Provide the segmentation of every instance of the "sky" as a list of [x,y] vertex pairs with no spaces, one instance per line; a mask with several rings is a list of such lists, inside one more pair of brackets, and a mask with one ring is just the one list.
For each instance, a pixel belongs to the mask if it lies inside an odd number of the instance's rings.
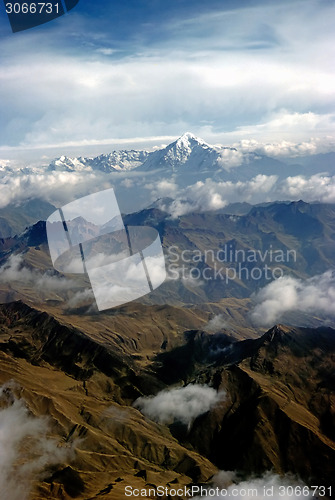
[[89,156],[117,149],[150,149],[170,142],[188,130],[212,144],[232,145],[244,141],[267,143],[315,144],[313,152],[334,150],[335,84],[335,3],[325,0],[267,2],[263,1],[221,0],[174,0],[98,1],[81,0],[71,12],[49,23],[26,31],[12,33],[2,3],[0,10],[0,158],[20,159],[25,158],[46,159],[63,154]]

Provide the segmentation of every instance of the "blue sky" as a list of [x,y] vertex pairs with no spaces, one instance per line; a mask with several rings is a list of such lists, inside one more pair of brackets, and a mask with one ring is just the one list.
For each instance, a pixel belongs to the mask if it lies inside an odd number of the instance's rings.
[[123,147],[148,148],[168,142],[186,131],[191,131],[209,142],[229,145],[243,142],[245,148],[256,143],[271,143],[282,149],[298,144],[302,151],[313,152],[335,149],[334,143],[335,35],[334,31],[335,5],[329,1],[282,1],[278,6],[272,2],[229,1],[147,0],[120,2],[80,0],[78,6],[65,16],[37,28],[12,34],[2,5],[0,16],[0,158],[51,157],[63,154],[90,155]]

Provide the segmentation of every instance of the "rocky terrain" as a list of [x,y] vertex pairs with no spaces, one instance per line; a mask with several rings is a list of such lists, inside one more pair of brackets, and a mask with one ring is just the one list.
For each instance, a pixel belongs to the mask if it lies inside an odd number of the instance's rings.
[[[100,498],[124,498],[124,485],[134,486],[207,483],[218,469],[237,470],[246,477],[268,471],[297,474],[308,484],[333,485],[334,441],[334,383],[335,331],[329,328],[301,329],[277,326],[255,340],[237,341],[226,332],[210,334],[197,329],[186,330],[171,338],[171,321],[178,323],[180,330],[187,321],[170,317],[165,308],[153,310],[151,306],[133,305],[110,314],[110,329],[104,328],[98,317],[88,317],[74,326],[71,321],[28,306],[21,302],[14,302],[0,307],[0,382],[6,386],[6,401],[2,398],[2,408],[8,407],[15,398],[23,401],[32,417],[48,417],[48,437],[68,452],[65,460],[41,467],[27,479],[27,488],[32,490],[29,498],[39,499]],[[210,386],[225,393],[225,398],[209,410],[197,417],[190,427],[176,421],[166,425],[154,422],[132,406],[138,397],[154,395],[164,389],[184,385],[189,383]],[[150,317],[160,319],[160,332],[155,335],[148,319],[146,332],[135,334],[130,325]],[[18,462],[10,468],[10,472],[37,459],[23,443]]]
[[[328,304],[331,295],[334,263],[335,217],[334,205],[299,201],[268,203],[254,206],[236,204],[231,211],[193,212],[174,218],[154,204],[150,208],[124,216],[125,225],[154,227],[160,232],[168,273],[183,266],[187,277],[169,278],[161,287],[138,301],[99,313],[86,275],[62,274],[53,269],[48,249],[44,219],[55,209],[51,204],[29,203],[23,207],[10,206],[0,212],[2,228],[11,233],[0,240],[0,450],[4,450],[0,480],[7,500],[80,499],[125,499],[125,486],[142,487],[189,485],[209,485],[220,471],[234,471],[243,480],[273,472],[310,485],[315,484],[334,487],[335,420],[334,399],[335,329],[330,309],[311,310],[313,304],[305,294],[315,293],[320,304]],[[280,324],[272,323],[270,328],[257,326],[251,316],[259,291],[267,284],[266,280],[235,279],[227,283],[223,280],[193,280],[188,274],[221,267],[254,266],[254,261],[217,258],[225,252],[257,253],[257,265],[277,266],[268,255],[272,252],[295,252],[296,259],[279,262],[288,277],[299,285],[294,292],[310,306],[289,310]],[[328,288],[318,290],[317,284],[325,272]],[[188,398],[201,406],[188,414]],[[262,314],[268,314],[263,303]]]

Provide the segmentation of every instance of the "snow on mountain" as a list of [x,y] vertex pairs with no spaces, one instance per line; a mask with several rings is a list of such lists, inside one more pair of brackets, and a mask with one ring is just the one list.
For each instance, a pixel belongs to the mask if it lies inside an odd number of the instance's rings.
[[146,159],[150,153],[146,151],[141,151],[129,150],[131,151],[121,150],[122,151],[117,151],[107,154],[102,154],[96,157],[86,158],[81,157],[77,158],[71,158],[63,156],[52,161],[49,166],[48,170],[67,171],[101,171],[107,173],[121,171],[131,170],[141,165]]
[[1,159],[0,160],[0,176],[4,176],[7,174],[11,174],[14,170],[16,174],[23,173],[29,173],[33,171],[33,167],[24,167],[18,162],[13,160]]
[[229,167],[231,162],[241,161],[241,156],[235,148],[231,148],[219,146],[212,146],[190,133],[185,133],[178,139],[164,148],[153,152],[129,150],[114,151],[108,154],[102,154],[96,157],[86,158],[82,157],[74,158],[63,156],[52,161],[47,169],[50,171],[101,171],[107,173],[119,171],[127,171],[137,168],[142,171],[151,171],[163,169],[170,173],[182,171],[197,172],[204,172]]
[[165,168],[169,171],[189,170],[195,172],[211,170],[225,166],[225,160],[229,160],[228,155],[233,155],[237,153],[236,149],[219,146],[211,146],[201,139],[190,133],[185,133],[178,139],[164,148],[153,152],[143,151],[127,150],[115,151],[109,154],[103,154],[94,158],[71,158],[63,156],[52,161],[49,166],[48,170],[75,171],[100,171],[108,173],[110,172],[130,170],[136,168],[147,171]]
[[70,158],[66,156],[61,156],[61,157],[53,160],[50,164],[48,168],[49,171],[76,171],[91,170],[91,168],[86,161],[90,159],[80,157],[78,158]]
[[143,163],[151,153],[147,151],[126,150],[116,151],[109,154],[103,154],[93,159],[91,168],[107,172],[111,169],[117,170],[118,171],[131,170],[143,164]]
[[162,168],[168,169],[173,172],[177,172],[181,170],[188,170],[195,172],[210,170],[223,167],[222,160],[223,154],[230,151],[237,152],[235,148],[227,148],[220,146],[211,146],[201,139],[190,133],[186,133],[174,142],[170,144],[165,148],[151,153],[143,164],[139,169],[145,171],[161,169]]
[[306,162],[299,165],[299,160],[280,160],[254,152],[243,152],[235,148],[211,145],[191,133],[187,132],[173,142],[162,149],[151,152],[147,151],[127,150],[114,151],[108,154],[104,154],[94,157],[72,157],[62,156],[53,160],[48,167],[35,165],[23,167],[12,161],[0,160],[0,176],[12,173],[35,174],[53,171],[64,172],[92,172],[113,173],[130,171],[136,169],[140,172],[144,172],[160,176],[177,176],[180,181],[190,182],[190,177],[200,180],[210,177],[216,180],[227,180],[236,181],[250,179],[258,174],[275,175],[282,179],[288,176],[301,174],[302,170],[311,175],[320,172],[322,167],[323,171],[333,172],[334,153],[322,156],[318,155],[301,159]]

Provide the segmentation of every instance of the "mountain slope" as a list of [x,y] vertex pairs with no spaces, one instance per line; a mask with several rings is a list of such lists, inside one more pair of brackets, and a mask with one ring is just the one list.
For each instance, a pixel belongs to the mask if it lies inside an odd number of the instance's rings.
[[[156,228],[160,234],[166,258],[166,267],[169,277],[160,288],[140,300],[144,304],[168,304],[187,307],[191,310],[201,307],[204,312],[222,315],[228,323],[238,334],[255,335],[255,330],[251,328],[248,312],[253,305],[251,294],[271,282],[271,273],[266,275],[265,266],[269,269],[279,268],[286,274],[302,280],[323,273],[334,267],[335,231],[335,210],[333,205],[317,204],[308,204],[301,202],[277,203],[252,207],[248,214],[239,216],[219,213],[192,213],[172,220],[167,214],[155,208],[124,216],[125,224],[132,226],[150,226]],[[47,300],[58,301],[58,307],[65,315],[76,311],[87,312],[94,301],[92,295],[87,295],[87,300],[73,308],[67,306],[75,294],[90,287],[87,277],[83,275],[70,275],[66,278],[72,282],[62,282],[63,277],[52,268],[46,238],[45,223],[41,222],[28,229],[18,237],[0,240],[0,265],[10,265],[10,258],[14,258],[12,265],[14,272],[5,274],[7,281],[0,278],[0,296],[3,301],[22,299],[41,304]],[[307,326],[317,326],[323,318],[302,313],[285,316],[286,323]],[[52,284],[57,285],[51,291],[46,287],[37,289],[35,283],[42,277],[34,272],[47,274],[47,278],[53,278]],[[254,280],[249,277],[255,267],[263,273]],[[22,273],[27,266],[31,273]],[[26,274],[34,278],[29,280],[25,279]],[[281,260],[275,261],[277,254]]]
[[[165,343],[155,335],[149,340],[150,322],[146,340],[139,341],[136,323],[145,317],[148,307],[138,305],[136,310],[123,307],[113,313],[110,319],[116,318],[112,329],[99,318],[69,317],[66,321],[18,302],[0,306],[0,382],[6,385],[7,402],[1,400],[2,408],[10,407],[15,397],[25,401],[31,415],[37,417],[49,415],[49,435],[61,446],[73,449],[72,455],[49,467],[43,467],[41,480],[32,475],[34,500],[53,499],[124,498],[124,485],[193,484],[208,481],[217,469],[237,470],[247,476],[273,469],[276,473],[298,473],[307,484],[333,485],[333,465],[335,457],[335,382],[334,377],[335,355],[335,331],[329,328],[305,329],[276,326],[258,339],[237,341],[227,328],[218,333],[210,334],[197,329],[175,332],[167,321],[166,308],[155,308],[156,319],[166,331]],[[191,383],[210,385],[226,394],[224,401],[200,416],[188,428],[176,422],[168,426],[154,423],[131,406],[138,397],[153,395],[170,385]],[[24,449],[25,464],[33,459],[28,449]]]
[[185,133],[174,142],[163,149],[153,152],[147,159],[139,169],[146,171],[154,170],[163,168],[167,171],[176,172],[191,170],[193,174],[206,171],[212,172],[216,169],[220,167],[219,163],[222,151],[227,150],[236,151],[235,149],[211,146],[201,139],[190,133]]
[[[244,181],[252,178],[259,174],[270,175],[277,175],[280,179],[290,175],[301,174],[302,169],[301,165],[289,165],[285,162],[260,154],[252,152],[243,152],[231,147],[215,146],[209,144],[191,133],[187,132],[164,148],[151,152],[145,151],[123,150],[101,155],[94,158],[70,158],[63,156],[52,161],[47,170],[83,172],[84,171],[100,171],[105,173],[120,172],[133,169],[154,176],[163,174],[167,176],[176,175],[180,185],[192,183],[210,177],[217,180]],[[314,173],[319,172],[317,163],[314,167]]]
[[30,200],[18,206],[14,204],[11,204],[4,208],[0,208],[0,239],[8,238],[23,232],[25,228],[32,225],[40,220],[46,220],[49,215],[55,210],[55,207],[51,204],[42,200],[34,199],[35,200]]
[[[48,314],[33,309],[21,303],[14,303],[0,307],[0,383],[5,384],[12,380],[6,389],[7,403],[2,400],[2,408],[10,407],[15,397],[23,400],[29,409],[31,417],[49,416],[49,436],[62,447],[71,447],[75,450],[67,460],[48,468],[48,461],[39,471],[42,475],[38,481],[35,474],[29,476],[29,465],[26,473],[29,487],[34,480],[31,496],[34,500],[106,498],[123,499],[125,485],[144,487],[147,482],[165,485],[171,482],[178,485],[208,480],[217,469],[207,460],[178,444],[166,427],[147,420],[136,410],[129,405],[137,396],[161,385],[153,376],[142,374],[132,358],[112,349],[105,341],[94,341],[82,331],[61,324]],[[22,456],[28,465],[35,458],[27,449]]]
[[159,375],[165,382],[175,383],[179,380],[186,382],[209,383],[219,390],[226,392],[226,398],[223,404],[197,418],[191,430],[179,428],[171,429],[183,443],[190,443],[202,454],[206,456],[221,469],[261,474],[268,470],[274,470],[282,474],[289,472],[297,474],[309,484],[321,484],[334,487],[333,465],[335,458],[335,380],[334,376],[335,360],[335,330],[330,328],[306,329],[277,325],[258,339],[236,342],[229,337],[229,330],[224,333],[210,335],[203,332],[191,331],[186,333],[184,346],[159,355],[157,368]]
[[[276,175],[280,180],[289,176],[304,175],[312,175],[326,172],[331,174],[333,170],[333,160],[335,153],[296,158],[285,158],[280,160],[266,155],[262,153],[217,145],[211,145],[191,133],[187,132],[165,147],[156,151],[134,150],[119,150],[93,157],[72,157],[63,156],[56,158],[47,166],[35,166],[19,167],[9,161],[0,164],[0,175],[12,174],[17,175],[29,175],[55,171],[78,172],[82,173],[95,171],[108,174],[129,171],[135,169],[139,172],[143,172],[155,177],[156,170],[168,177],[172,174],[182,177],[186,175],[185,182],[190,183],[189,173],[193,175],[192,183],[210,177],[216,180],[229,180],[234,182],[249,180],[260,174],[267,175]],[[183,185],[183,179],[179,178],[179,183]],[[116,177],[115,182],[119,182]]]

